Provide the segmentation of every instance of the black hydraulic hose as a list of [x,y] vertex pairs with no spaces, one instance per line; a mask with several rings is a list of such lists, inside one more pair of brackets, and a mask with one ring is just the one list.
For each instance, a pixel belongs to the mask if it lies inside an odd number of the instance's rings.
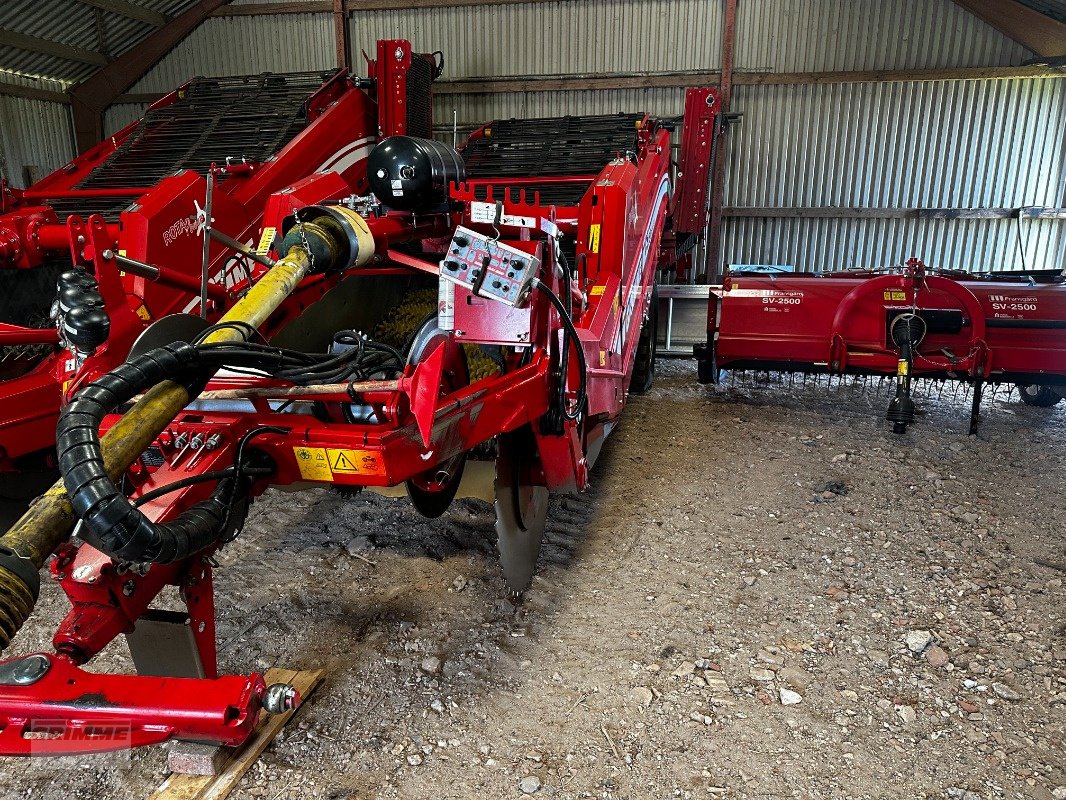
[[[558,296],[545,284],[538,279],[534,279],[533,286],[543,291],[558,313],[573,342],[575,353],[578,359],[580,372],[580,380],[577,392],[575,411],[571,413],[564,406],[562,413],[566,419],[574,420],[579,418],[586,410],[587,389],[587,381],[588,375],[586,357],[576,327],[571,316]],[[562,380],[565,386],[567,376],[563,375]]]
[[219,537],[234,488],[232,479],[224,479],[208,499],[186,510],[173,521],[156,524],[138,510],[111,479],[105,470],[98,431],[104,417],[140,393],[165,380],[196,381],[202,386],[200,352],[186,343],[177,343],[147,353],[119,367],[80,390],[61,415],[57,429],[57,448],[63,481],[76,514],[84,523],[80,536],[93,546],[110,556],[126,561],[168,563],[185,557],[206,547]]

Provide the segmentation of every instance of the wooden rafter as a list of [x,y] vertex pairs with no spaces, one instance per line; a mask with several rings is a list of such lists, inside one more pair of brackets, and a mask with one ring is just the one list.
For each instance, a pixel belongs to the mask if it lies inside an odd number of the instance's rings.
[[161,27],[169,21],[170,17],[148,8],[123,0],[77,0],[82,4],[103,11],[148,23],[156,27]]
[[118,97],[138,80],[168,52],[177,45],[216,10],[230,0],[200,0],[185,11],[70,91],[74,120],[75,136],[79,150],[83,151],[99,142],[103,137],[102,113]]
[[1066,56],[1066,25],[1015,0],[953,0],[959,5],[1002,33],[1040,56]]
[[108,64],[108,60],[103,54],[90,50],[32,36],[0,28],[0,45],[8,46],[30,52],[51,56],[69,61],[89,64],[96,66],[104,66]]

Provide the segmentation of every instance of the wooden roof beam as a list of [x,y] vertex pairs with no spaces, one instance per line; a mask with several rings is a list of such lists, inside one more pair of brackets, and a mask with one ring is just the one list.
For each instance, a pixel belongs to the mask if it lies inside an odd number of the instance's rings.
[[46,55],[69,61],[89,64],[96,66],[105,66],[109,63],[107,58],[102,54],[98,52],[32,36],[0,28],[0,44],[29,52]]
[[103,112],[120,95],[135,83],[164,56],[228,0],[200,0],[194,5],[162,27],[70,91],[73,112],[76,143],[82,152],[103,139]]
[[953,0],[959,5],[986,23],[1039,56],[1050,57],[1066,55],[1066,25],[1015,0]]
[[161,27],[171,20],[168,16],[148,8],[123,0],[77,0],[82,4],[100,10],[147,23],[155,27]]

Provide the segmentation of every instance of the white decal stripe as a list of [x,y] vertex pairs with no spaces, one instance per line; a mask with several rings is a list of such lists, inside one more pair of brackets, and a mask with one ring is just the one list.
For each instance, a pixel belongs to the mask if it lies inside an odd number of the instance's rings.
[[346,157],[350,153],[354,150],[359,149],[363,149],[369,151],[368,145],[375,141],[375,137],[366,137],[349,143],[342,147],[324,160],[322,164],[316,169],[316,172],[323,172],[333,170],[335,164]]

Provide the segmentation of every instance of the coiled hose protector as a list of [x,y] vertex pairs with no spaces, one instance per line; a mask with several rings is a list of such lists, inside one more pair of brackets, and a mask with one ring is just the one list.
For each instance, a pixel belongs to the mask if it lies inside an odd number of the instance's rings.
[[104,417],[140,393],[165,380],[188,383],[197,394],[204,383],[201,355],[197,348],[185,343],[176,343],[144,354],[119,367],[80,390],[62,413],[57,428],[57,448],[63,481],[76,515],[85,524],[80,535],[90,544],[113,558],[134,562],[169,563],[186,557],[213,543],[221,536],[229,505],[228,499],[235,487],[230,480],[222,481],[208,499],[186,510],[171,522],[155,523],[138,510],[106,474],[100,446],[99,427]]

